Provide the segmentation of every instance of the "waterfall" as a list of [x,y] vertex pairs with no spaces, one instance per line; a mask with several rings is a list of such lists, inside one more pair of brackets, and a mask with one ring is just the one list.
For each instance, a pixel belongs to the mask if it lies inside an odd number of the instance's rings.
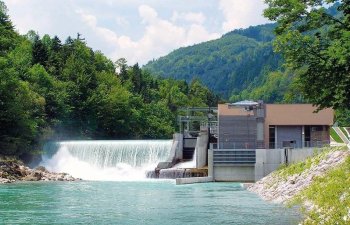
[[197,150],[196,148],[192,157],[191,161],[179,163],[173,166],[173,168],[177,169],[190,168],[196,168],[196,158]]
[[[159,175],[158,178],[163,179],[173,179],[180,178],[191,177],[191,173],[189,169],[197,168],[196,167],[196,154],[197,151],[196,148],[192,157],[192,160],[187,162],[182,162],[174,165],[172,168],[162,169],[159,171]],[[151,178],[156,176],[155,175],[154,173],[149,173],[147,176]]]
[[135,141],[72,141],[47,143],[44,147],[44,152],[41,164],[49,170],[56,172],[65,172],[77,177],[87,180],[138,180],[146,178],[146,171],[154,169],[159,161],[165,161],[169,156],[172,144],[171,140],[139,140]]

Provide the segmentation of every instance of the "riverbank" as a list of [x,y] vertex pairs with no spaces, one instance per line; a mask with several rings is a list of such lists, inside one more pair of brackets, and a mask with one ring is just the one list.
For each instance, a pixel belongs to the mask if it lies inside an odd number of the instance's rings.
[[302,224],[320,224],[321,221],[324,224],[346,224],[350,222],[350,187],[350,151],[345,147],[326,148],[319,154],[302,162],[283,167],[260,180],[248,188],[248,190],[258,194],[262,199],[276,203],[280,203],[292,205],[297,204],[301,206],[305,214],[305,219]]
[[0,159],[0,184],[8,183],[12,183],[18,181],[76,181],[82,179],[72,177],[72,176],[66,173],[56,173],[48,171],[45,167],[41,166],[34,169],[32,169],[24,165],[21,161],[13,159]]

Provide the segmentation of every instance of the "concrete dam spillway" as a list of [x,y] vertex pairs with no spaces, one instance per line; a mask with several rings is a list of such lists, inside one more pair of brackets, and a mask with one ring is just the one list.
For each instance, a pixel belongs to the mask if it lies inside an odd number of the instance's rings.
[[159,162],[167,160],[170,154],[172,144],[172,140],[130,140],[125,141],[76,141],[54,142],[47,143],[44,147],[44,152],[40,165],[44,166],[49,170],[56,172],[66,172],[74,176],[87,180],[123,181],[132,180],[142,180],[146,178],[147,171],[153,170]]

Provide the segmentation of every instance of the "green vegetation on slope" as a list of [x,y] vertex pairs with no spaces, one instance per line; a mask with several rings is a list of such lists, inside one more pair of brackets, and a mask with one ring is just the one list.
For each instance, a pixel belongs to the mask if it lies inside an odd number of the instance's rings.
[[[98,51],[93,51],[79,36],[75,39],[68,37],[64,44],[58,37],[46,35],[41,38],[33,31],[24,36],[19,35],[15,30],[7,14],[7,9],[4,3],[0,0],[0,155],[26,155],[40,148],[40,144],[47,140],[54,139],[83,139],[170,138],[176,128],[176,112],[179,107],[216,105],[217,97],[201,84],[199,80],[194,80],[189,84],[184,81],[177,81],[170,79],[157,79],[151,74],[141,69],[137,64],[129,67],[124,59],[114,63]],[[116,73],[116,67],[121,71]]]
[[330,134],[333,140],[337,142],[338,143],[344,143],[340,137],[332,127],[330,130]]
[[272,45],[272,40],[274,36],[272,31],[275,26],[274,24],[266,24],[245,29],[237,30],[231,32],[223,36],[219,39],[176,50],[169,54],[156,60],[149,62],[144,68],[155,73],[163,77],[169,77],[177,79],[184,79],[189,81],[196,77],[203,81],[203,83],[218,93],[227,98],[238,94],[249,86],[256,87],[263,83],[264,77],[268,75],[270,71],[274,71],[280,68],[282,61],[281,57],[273,52]]
[[343,127],[339,127],[340,129],[347,138],[349,139],[348,133],[347,132],[345,128]]
[[310,169],[312,165],[316,165],[320,163],[330,152],[342,150],[344,151],[348,149],[345,147],[325,147],[327,148],[319,149],[317,152],[315,149],[314,155],[313,157],[309,157],[305,160],[297,163],[293,163],[289,165],[283,164],[275,173],[275,175],[279,177],[284,179],[288,177],[296,174],[300,174],[304,171]]
[[[349,72],[350,57],[349,18],[348,14],[350,5],[349,1],[335,1],[319,1],[315,2],[309,1],[302,2],[287,0],[281,1],[267,0],[271,7],[266,10],[265,16],[280,23],[278,24],[267,24],[233,31],[216,40],[176,50],[166,56],[150,62],[144,67],[160,76],[190,80],[196,77],[202,80],[207,86],[231,101],[238,101],[246,99],[256,100],[261,99],[268,103],[313,103],[321,107],[331,107],[336,109],[336,118],[340,126],[350,126],[350,95]],[[286,60],[272,50],[282,52]],[[332,6],[325,10],[324,5]],[[274,33],[274,29],[277,33],[277,42]]]
[[235,94],[230,97],[230,101],[234,102],[239,101],[244,99],[248,99],[257,100],[257,99],[262,100],[267,103],[302,103],[304,102],[303,98],[297,90],[296,84],[293,80],[296,74],[288,70],[283,72],[279,71],[274,72],[270,72],[265,76],[261,77],[259,83],[252,83],[245,89],[239,93]]
[[315,150],[315,155],[301,162],[291,164],[287,166],[283,166],[271,174],[265,181],[264,187],[269,197],[271,194],[275,198],[287,199],[289,206],[297,205],[301,206],[304,216],[303,220],[300,224],[314,225],[323,224],[333,225],[334,224],[350,224],[350,157],[348,153],[349,149],[346,147],[326,147],[326,148]]
[[300,193],[296,201],[300,203],[307,201],[313,205],[309,210],[305,210],[306,218],[303,222],[303,224],[309,225],[327,224],[332,225],[337,224],[341,225],[350,224],[350,157],[348,156],[345,162],[341,165],[330,171],[324,176],[315,178],[310,186]]

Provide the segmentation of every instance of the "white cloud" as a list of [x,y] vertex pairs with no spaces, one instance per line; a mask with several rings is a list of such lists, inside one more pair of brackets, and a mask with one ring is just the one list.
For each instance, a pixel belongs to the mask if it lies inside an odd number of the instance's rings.
[[45,34],[57,35],[64,41],[69,35],[74,37],[79,31],[86,40],[88,45],[95,49],[99,49],[114,60],[124,56],[131,63],[139,62],[143,64],[151,59],[160,57],[178,48],[218,38],[225,32],[230,31],[235,28],[246,27],[267,22],[261,15],[264,7],[263,0],[180,0],[176,1],[166,0],[140,0],[64,0],[59,1],[49,0],[3,0],[8,7],[11,19],[20,33],[24,34],[31,29],[37,31],[41,36]]
[[138,62],[142,64],[146,63],[150,59],[159,57],[168,53],[172,50],[181,47],[213,39],[218,38],[220,34],[214,33],[209,33],[201,24],[193,24],[188,28],[178,26],[171,22],[170,21],[159,18],[156,9],[146,5],[141,5],[138,9],[142,22],[145,24],[145,30],[143,35],[139,40],[134,40],[130,37],[125,35],[120,36],[115,32],[107,28],[99,26],[96,16],[90,14],[81,10],[76,11],[80,16],[83,22],[92,29],[95,34],[105,41],[109,48],[114,48],[110,55],[115,60],[121,57],[125,57],[132,64]]
[[115,19],[115,21],[118,26],[125,27],[130,25],[129,21],[125,18],[120,16],[117,16]]
[[219,7],[223,14],[225,18],[225,20],[222,25],[222,29],[226,32],[230,31],[234,29],[243,28],[254,25],[263,24],[269,21],[262,16],[263,10],[266,6],[263,0],[220,0]]
[[176,11],[175,11],[172,16],[171,21],[175,22],[178,21],[182,20],[193,23],[202,24],[205,22],[206,18],[203,13],[195,13],[191,12],[187,13],[180,13]]
[[187,35],[188,35],[187,39],[188,39],[187,45],[191,45],[193,44],[211,40],[219,38],[221,35],[217,33],[209,33],[204,26],[195,24],[193,24],[188,31]]
[[151,23],[156,19],[158,15],[156,11],[156,10],[151,7],[147,5],[142,5],[138,7],[139,14],[143,19],[142,23]]
[[84,21],[82,22],[84,22],[91,27],[96,27],[97,25],[97,18],[94,16],[83,11],[84,10],[78,9],[80,10],[76,10],[76,13],[80,15],[82,20]]

